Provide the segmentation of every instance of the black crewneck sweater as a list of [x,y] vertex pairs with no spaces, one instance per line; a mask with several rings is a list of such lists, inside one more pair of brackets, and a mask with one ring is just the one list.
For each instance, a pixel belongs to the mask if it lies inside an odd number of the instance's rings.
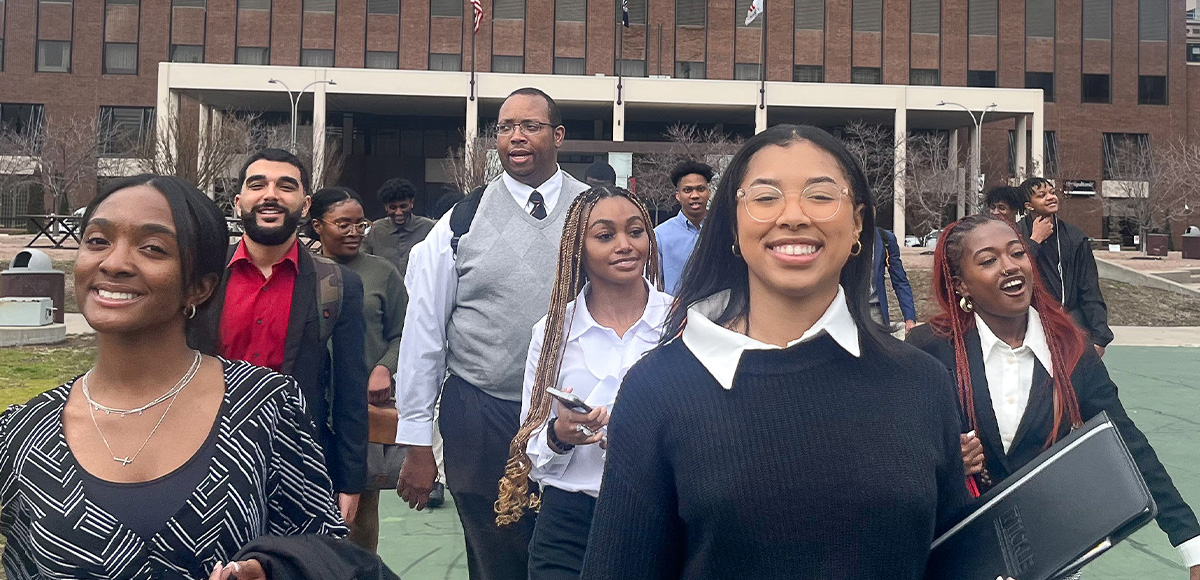
[[742,357],[732,390],[724,390],[679,339],[647,354],[626,376],[609,428],[607,461],[584,566],[583,579],[666,578],[921,579],[934,533],[950,526],[968,502],[958,440],[960,429],[953,383],[945,367],[923,352],[897,341],[881,346],[863,337],[861,359],[851,356],[826,334],[784,350],[747,351]]

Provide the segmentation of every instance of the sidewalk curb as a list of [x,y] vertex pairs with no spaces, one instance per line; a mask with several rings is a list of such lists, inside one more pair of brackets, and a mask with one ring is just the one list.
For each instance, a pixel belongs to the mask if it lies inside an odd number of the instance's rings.
[[1156,288],[1195,298],[1200,298],[1200,290],[1191,287],[1153,274],[1133,269],[1102,258],[1097,256],[1096,260],[1099,277],[1120,282],[1136,285]]

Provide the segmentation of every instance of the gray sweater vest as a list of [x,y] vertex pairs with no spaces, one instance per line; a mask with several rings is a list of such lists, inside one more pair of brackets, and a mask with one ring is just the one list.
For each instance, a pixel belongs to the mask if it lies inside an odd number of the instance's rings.
[[459,241],[456,265],[458,276],[457,296],[447,329],[447,369],[495,398],[520,402],[525,365],[533,327],[547,312],[557,269],[558,252],[567,210],[577,195],[589,187],[564,173],[562,191],[552,211],[542,220],[537,220],[518,205],[501,179],[497,179],[488,186],[469,230]]

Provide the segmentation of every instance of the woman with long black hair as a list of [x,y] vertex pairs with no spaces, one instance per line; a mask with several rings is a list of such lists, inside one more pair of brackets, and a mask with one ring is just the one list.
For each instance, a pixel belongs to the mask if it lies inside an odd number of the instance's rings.
[[908,341],[941,360],[956,376],[964,429],[974,434],[962,436],[964,470],[976,492],[985,492],[1026,464],[1075,427],[1105,411],[1121,433],[1159,506],[1158,522],[1191,570],[1191,579],[1200,580],[1200,525],[1190,507],[1185,503],[1143,433],[1132,423],[1100,358],[1059,302],[1044,288],[1022,238],[1010,223],[988,215],[974,215],[951,224],[944,230],[935,253],[932,288],[943,312],[909,335]]
[[958,414],[950,375],[933,359],[885,335],[867,313],[875,232],[871,193],[861,169],[841,143],[815,127],[778,125],[751,138],[733,158],[720,183],[697,247],[689,262],[660,347],[647,354],[626,376],[610,425],[607,460],[582,578],[921,578],[935,532],[948,527],[968,497],[961,469]]

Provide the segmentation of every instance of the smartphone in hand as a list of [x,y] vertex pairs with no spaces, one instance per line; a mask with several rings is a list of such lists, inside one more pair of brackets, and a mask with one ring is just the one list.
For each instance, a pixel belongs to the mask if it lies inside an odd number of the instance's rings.
[[590,413],[593,409],[589,406],[581,399],[573,393],[569,393],[552,387],[547,387],[546,392],[561,402],[567,407],[579,413]]

